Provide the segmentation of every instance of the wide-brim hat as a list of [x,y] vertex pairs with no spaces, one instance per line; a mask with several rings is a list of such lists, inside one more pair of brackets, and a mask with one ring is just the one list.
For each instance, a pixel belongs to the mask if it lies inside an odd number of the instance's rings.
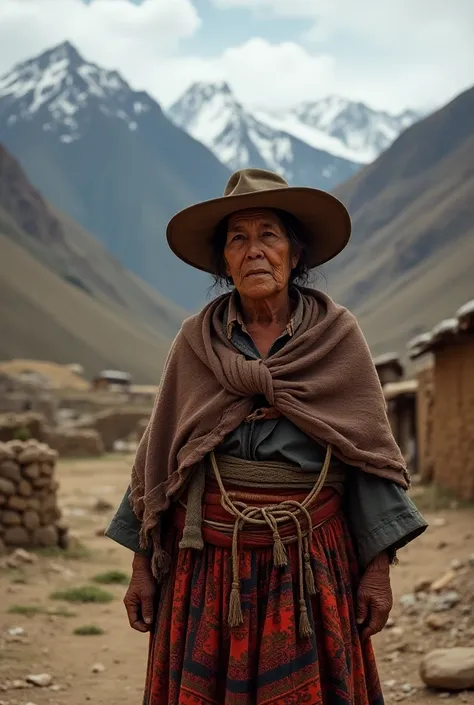
[[166,235],[170,248],[181,260],[198,269],[212,274],[216,274],[213,260],[212,241],[216,229],[223,219],[237,211],[254,208],[279,209],[292,214],[301,225],[306,246],[308,268],[313,268],[334,258],[344,249],[350,239],[351,229],[351,219],[345,206],[334,196],[322,190],[306,187],[291,187],[280,175],[266,170],[249,168],[237,171],[230,177],[222,197],[209,200],[190,206],[179,212],[168,223]]

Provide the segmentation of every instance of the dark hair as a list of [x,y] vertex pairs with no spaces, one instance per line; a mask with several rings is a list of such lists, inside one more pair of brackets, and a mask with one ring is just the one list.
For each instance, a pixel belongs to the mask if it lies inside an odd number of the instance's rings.
[[[270,209],[277,215],[284,227],[292,249],[292,253],[298,255],[298,261],[290,276],[289,285],[302,285],[307,283],[310,271],[308,266],[307,253],[307,244],[304,230],[300,222],[291,214],[286,211],[278,209]],[[220,222],[215,231],[211,240],[212,254],[215,273],[214,278],[215,282],[214,286],[224,287],[230,287],[233,283],[232,278],[227,275],[224,253],[227,237],[229,215]]]

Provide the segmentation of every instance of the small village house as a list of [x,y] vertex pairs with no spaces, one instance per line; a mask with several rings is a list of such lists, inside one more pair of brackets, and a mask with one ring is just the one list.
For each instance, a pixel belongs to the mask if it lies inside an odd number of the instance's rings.
[[[431,446],[431,452],[428,456],[424,449],[424,461],[431,465],[432,479],[438,486],[451,491],[460,499],[474,500],[474,299],[460,308],[453,317],[442,321],[434,327],[430,334],[414,339],[409,345],[409,355],[413,360],[429,355],[433,362],[432,373],[423,372],[426,385],[430,374],[432,375],[432,410],[430,414],[420,404],[420,410],[424,417],[418,419],[418,426],[431,424],[422,436],[429,439]],[[427,476],[430,472],[425,467],[421,474]]]
[[382,386],[388,383],[392,383],[400,381],[403,377],[404,373],[404,368],[397,353],[388,353],[376,357],[373,361]]
[[130,385],[130,401],[142,404],[147,405],[153,406],[158,390],[158,385]]
[[91,387],[93,391],[108,391],[125,393],[129,393],[131,385],[132,379],[131,375],[127,372],[116,370],[103,370],[92,380]]
[[394,436],[407,463],[408,468],[413,475],[418,469],[417,456],[417,400],[418,382],[415,378],[396,382],[389,382],[383,386],[384,395],[387,403],[387,413]]
[[387,353],[377,357],[373,360],[384,394],[387,404],[387,413],[393,434],[412,473],[417,470],[416,414],[417,392],[417,380],[404,380],[404,367],[397,353]]

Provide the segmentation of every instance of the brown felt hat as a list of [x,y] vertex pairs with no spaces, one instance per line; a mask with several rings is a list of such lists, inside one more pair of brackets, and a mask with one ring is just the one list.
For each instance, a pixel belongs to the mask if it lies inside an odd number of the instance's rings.
[[345,206],[334,196],[322,190],[306,187],[292,187],[278,174],[262,169],[247,168],[237,171],[230,177],[222,197],[195,204],[177,213],[169,222],[166,234],[169,247],[180,259],[198,269],[215,274],[212,253],[212,237],[220,222],[234,212],[254,208],[279,209],[289,212],[299,221],[303,229],[307,246],[308,266],[312,268],[330,260],[342,251],[349,241],[351,230],[351,220]]

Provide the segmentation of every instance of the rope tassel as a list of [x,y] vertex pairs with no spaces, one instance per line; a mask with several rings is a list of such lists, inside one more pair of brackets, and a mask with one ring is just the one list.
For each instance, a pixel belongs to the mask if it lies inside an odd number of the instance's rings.
[[312,596],[317,594],[316,586],[315,585],[313,572],[311,564],[311,559],[309,551],[309,543],[307,537],[304,540],[304,566],[305,580],[306,588],[308,595]]
[[300,613],[299,630],[299,634],[301,638],[306,638],[310,637],[313,633],[309,620],[306,604],[304,599],[300,599]]
[[278,531],[275,531],[273,536],[274,540],[273,550],[274,564],[277,567],[281,567],[287,565],[288,563],[287,553],[284,545]]
[[231,628],[236,627],[242,625],[244,621],[242,611],[241,605],[240,588],[239,582],[233,582],[229,601],[229,608],[228,623]]

